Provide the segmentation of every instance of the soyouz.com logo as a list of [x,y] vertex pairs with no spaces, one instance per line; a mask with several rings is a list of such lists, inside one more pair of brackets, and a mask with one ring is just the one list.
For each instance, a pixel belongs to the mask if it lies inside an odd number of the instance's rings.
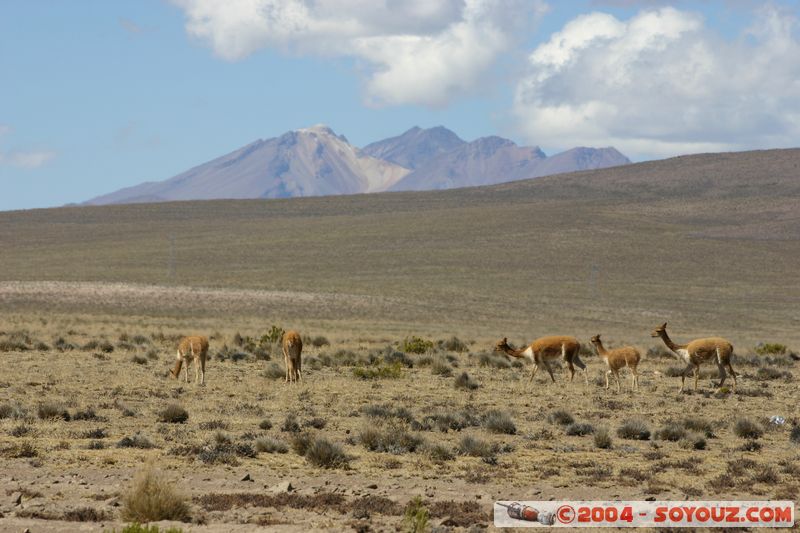
[[497,501],[494,505],[494,526],[499,527],[712,527],[790,527],[794,525],[795,505],[790,501],[584,501]]

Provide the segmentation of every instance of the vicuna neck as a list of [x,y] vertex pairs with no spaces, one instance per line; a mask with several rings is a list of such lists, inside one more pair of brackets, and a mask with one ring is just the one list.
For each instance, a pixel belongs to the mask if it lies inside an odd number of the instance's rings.
[[659,335],[667,347],[671,349],[672,351],[677,352],[678,350],[686,347],[686,345],[679,345],[673,342],[669,337],[666,331],[658,331]]
[[506,344],[500,348],[507,354],[513,357],[517,358],[521,358],[523,357],[522,353],[524,351],[520,349],[514,349],[510,347],[510,346]]
[[173,375],[177,377],[179,375],[182,365],[182,359],[177,359],[175,365],[172,370]]
[[607,351],[600,340],[596,341],[592,341],[599,355],[602,356],[607,355]]

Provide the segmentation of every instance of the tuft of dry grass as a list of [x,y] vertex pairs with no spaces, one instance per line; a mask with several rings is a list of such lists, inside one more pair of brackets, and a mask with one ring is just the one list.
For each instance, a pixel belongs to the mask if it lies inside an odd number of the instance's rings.
[[157,470],[152,465],[148,465],[135,476],[132,489],[124,496],[121,515],[124,520],[144,523],[165,520],[174,520],[184,522],[188,522],[190,518],[190,511],[187,499],[177,491],[174,485],[170,482]]
[[646,422],[640,419],[628,419],[618,428],[617,433],[619,438],[632,440],[649,440],[651,434]]
[[763,427],[755,421],[742,417],[736,419],[733,426],[733,430],[736,435],[741,438],[752,439],[758,439],[763,435],[764,431]]
[[183,423],[187,421],[189,417],[189,413],[184,408],[177,404],[172,403],[164,407],[158,414],[158,421],[166,423]]

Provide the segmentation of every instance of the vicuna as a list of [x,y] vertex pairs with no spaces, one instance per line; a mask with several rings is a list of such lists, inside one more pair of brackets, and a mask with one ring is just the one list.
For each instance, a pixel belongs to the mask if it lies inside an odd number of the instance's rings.
[[175,365],[170,371],[171,377],[178,380],[182,365],[185,364],[185,382],[189,383],[189,360],[193,360],[195,368],[195,383],[204,384],[204,380],[205,366],[209,344],[207,337],[201,336],[187,336],[180,340],[177,351],[177,359]]
[[599,333],[591,338],[591,343],[594,345],[598,355],[606,362],[608,369],[605,374],[606,382],[605,388],[609,390],[609,375],[613,373],[617,382],[618,393],[621,391],[621,387],[619,373],[620,369],[627,366],[631,370],[632,376],[632,389],[638,389],[638,378],[637,367],[641,357],[640,353],[636,348],[629,346],[610,350],[606,350],[603,345]]
[[294,330],[290,330],[283,335],[282,346],[286,370],[286,376],[285,381],[288,382],[302,381],[301,374],[301,362],[302,342],[300,334]]
[[550,375],[552,382],[555,382],[550,362],[560,357],[567,363],[570,373],[570,381],[574,379],[575,366],[583,370],[586,383],[588,385],[588,376],[586,366],[579,357],[580,344],[576,338],[568,336],[550,336],[537,339],[524,349],[515,349],[510,346],[505,337],[496,343],[495,351],[501,351],[512,357],[519,358],[529,358],[533,365],[529,382],[532,381],[540,365],[544,367]]

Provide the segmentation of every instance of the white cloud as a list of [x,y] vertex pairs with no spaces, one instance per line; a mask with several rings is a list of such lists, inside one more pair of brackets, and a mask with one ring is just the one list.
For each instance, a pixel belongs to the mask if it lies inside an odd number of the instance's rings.
[[52,151],[12,151],[4,154],[0,153],[0,163],[4,163],[13,166],[21,168],[37,168],[47,163],[57,155]]
[[669,7],[643,11],[625,22],[603,12],[578,16],[530,54],[528,73],[517,85],[513,112],[521,132],[529,141],[567,147],[579,144],[597,146],[613,145],[634,158],[659,157],[684,153],[798,145],[800,141],[800,45],[797,35],[797,19],[791,14],[768,6],[757,11],[753,24],[738,39],[725,41],[708,29],[701,15]]
[[[44,165],[55,157],[55,152],[46,150],[34,151],[4,150],[0,149],[0,165],[7,165],[22,168],[35,168]],[[10,125],[0,124],[0,139],[11,133],[13,130]]]
[[234,0],[223,2],[213,0],[171,0],[185,11],[187,34],[208,43],[217,55],[229,61],[239,60],[263,48],[271,47],[298,54],[353,57],[365,63],[367,100],[374,104],[412,104],[441,105],[452,97],[472,90],[486,80],[485,74],[503,52],[507,51],[528,31],[532,29],[547,7],[543,0],[389,0],[370,2],[355,0]]

